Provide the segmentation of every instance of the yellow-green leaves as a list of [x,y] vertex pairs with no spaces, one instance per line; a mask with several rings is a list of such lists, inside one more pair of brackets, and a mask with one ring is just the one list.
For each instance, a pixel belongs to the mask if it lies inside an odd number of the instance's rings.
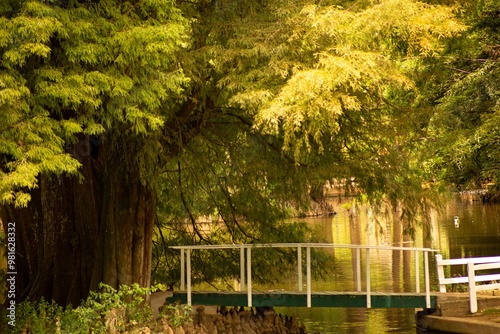
[[[29,197],[22,192],[36,187],[39,174],[76,173],[80,163],[72,156],[71,145],[86,135],[99,135],[116,128],[123,129],[128,136],[137,136],[142,141],[156,145],[161,128],[172,113],[172,108],[188,81],[180,67],[176,52],[189,44],[189,25],[171,0],[147,0],[133,3],[111,0],[92,2],[72,2],[67,6],[32,0],[24,2],[9,12],[10,17],[0,18],[0,52],[2,59],[0,67],[0,160],[2,176],[0,180],[0,200],[25,206]],[[157,168],[144,162],[160,151],[155,148],[148,152],[141,150],[134,155],[134,162],[150,168]]]
[[81,131],[81,126],[73,121],[64,121],[58,122],[48,119],[41,109],[38,115],[33,112],[28,112],[21,110],[15,112],[11,110],[8,119],[0,122],[0,148],[2,163],[2,168],[0,182],[0,199],[3,203],[11,202],[18,206],[25,206],[30,197],[24,191],[37,187],[37,178],[40,173],[54,174],[69,173],[76,173],[80,163],[64,152],[64,141],[60,138],[69,138],[74,134]]
[[[325,136],[337,136],[341,128],[340,121],[353,113],[376,113],[365,117],[361,116],[359,126],[368,119],[388,125],[397,114],[391,115],[390,97],[393,91],[414,90],[414,85],[407,75],[409,66],[415,66],[414,57],[424,57],[439,52],[442,38],[453,36],[463,31],[464,27],[454,19],[451,8],[432,6],[409,0],[386,0],[356,12],[333,6],[307,5],[290,19],[287,42],[279,45],[286,45],[291,51],[283,54],[283,58],[294,59],[295,63],[291,75],[268,100],[263,102],[257,116],[257,127],[265,132],[276,134],[284,132],[284,150],[292,150],[297,158],[302,152],[310,152],[313,146],[322,153]],[[244,101],[243,93],[238,93],[238,101]],[[353,130],[345,128],[343,132],[348,133]],[[413,56],[407,63],[406,56]]]
[[356,34],[358,45],[362,47],[381,49],[388,53],[403,56],[427,56],[435,54],[441,50],[443,39],[456,36],[465,30],[465,26],[456,20],[453,13],[456,9],[452,7],[434,6],[417,1],[397,0],[384,0],[379,4],[357,14],[357,19],[352,22],[351,28]]
[[[23,14],[16,17],[8,21],[2,21],[3,33],[0,33],[4,43],[0,39],[0,45],[7,46],[7,43],[17,46],[7,48],[3,54],[3,58],[8,64],[24,66],[28,58],[34,56],[38,56],[42,58],[46,58],[50,55],[51,49],[48,43],[50,38],[61,29],[62,25],[55,17],[55,11],[48,6],[43,5],[35,1],[28,1],[24,7]],[[5,31],[9,33],[9,37],[5,36]]]

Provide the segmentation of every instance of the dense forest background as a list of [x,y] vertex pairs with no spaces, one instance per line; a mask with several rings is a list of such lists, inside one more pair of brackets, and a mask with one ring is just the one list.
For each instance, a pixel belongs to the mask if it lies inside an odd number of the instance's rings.
[[[148,286],[152,281],[173,282],[169,269],[177,255],[168,246],[192,243],[242,243],[316,240],[304,224],[284,224],[282,220],[308,211],[312,202],[322,202],[324,184],[341,184],[345,193],[356,191],[358,201],[391,207],[409,233],[426,220],[427,210],[439,204],[439,195],[446,190],[482,188],[485,200],[498,201],[500,170],[500,70],[500,4],[493,0],[464,1],[360,0],[356,1],[202,0],[188,1],[140,0],[7,0],[0,3],[0,202],[0,218],[6,231],[8,222],[15,222],[18,301],[46,299],[75,306],[102,282],[116,288],[122,284]],[[208,222],[220,226],[207,233],[201,227]],[[225,275],[215,270],[206,275]]]

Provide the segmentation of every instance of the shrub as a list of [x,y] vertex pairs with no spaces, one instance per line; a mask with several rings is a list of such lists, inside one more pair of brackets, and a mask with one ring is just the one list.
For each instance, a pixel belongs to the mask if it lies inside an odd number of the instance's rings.
[[[76,308],[69,307],[64,308],[53,302],[50,303],[44,300],[35,303],[31,302],[23,302],[19,304],[17,309],[16,326],[11,329],[11,333],[21,333],[48,334],[59,333],[63,334],[106,333],[142,333],[146,328],[153,329],[157,327],[152,315],[152,311],[148,304],[144,302],[144,297],[152,292],[156,291],[159,287],[143,288],[136,284],[129,286],[121,286],[118,290],[101,283],[99,292],[91,292],[89,298]],[[166,305],[163,309],[162,315],[173,328],[181,327],[191,322],[191,308],[179,305]]]

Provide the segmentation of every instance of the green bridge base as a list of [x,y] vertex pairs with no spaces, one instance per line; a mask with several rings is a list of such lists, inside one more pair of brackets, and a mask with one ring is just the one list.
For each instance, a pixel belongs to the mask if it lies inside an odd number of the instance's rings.
[[[271,292],[254,292],[252,295],[252,306],[259,307],[267,306],[282,307],[307,307],[307,293],[299,292],[269,291]],[[426,309],[426,305],[425,294],[407,293],[371,293],[371,308],[419,308]],[[315,292],[311,294],[311,307],[349,307],[366,308],[366,293],[362,293],[350,292],[346,293],[336,292]],[[208,291],[202,292],[192,292],[192,305],[199,305],[247,306],[247,292],[216,292]],[[179,302],[182,304],[187,304],[187,293],[184,291],[175,291],[172,296],[165,300],[170,303]],[[430,295],[431,308],[435,308],[437,297],[434,295]]]

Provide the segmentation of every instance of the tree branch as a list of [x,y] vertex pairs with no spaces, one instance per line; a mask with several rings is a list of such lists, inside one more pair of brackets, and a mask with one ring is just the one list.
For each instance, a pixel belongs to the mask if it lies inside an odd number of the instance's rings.
[[444,66],[447,68],[460,72],[468,74],[472,74],[472,72],[467,71],[460,69],[449,66]]
[[196,220],[193,215],[189,207],[185,198],[184,193],[182,189],[181,173],[181,169],[180,160],[178,160],[178,181],[180,197],[184,207],[189,216],[193,229],[196,234],[200,239],[200,240],[205,242],[209,244],[211,244],[211,242],[202,236],[196,226]]
[[259,239],[252,236],[247,233],[238,222],[235,213],[237,211],[231,199],[231,196],[227,188],[227,185],[225,186],[220,182],[221,178],[219,178],[218,182],[220,187],[226,198],[228,204],[231,210],[231,212],[232,220],[244,236],[245,236],[251,240],[259,240]]

